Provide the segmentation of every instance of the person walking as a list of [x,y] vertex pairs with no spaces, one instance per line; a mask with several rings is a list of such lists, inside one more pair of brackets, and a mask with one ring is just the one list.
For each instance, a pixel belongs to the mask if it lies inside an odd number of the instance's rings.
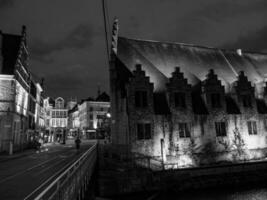
[[78,150],[80,149],[80,145],[81,141],[79,137],[77,137],[75,141],[77,151]]

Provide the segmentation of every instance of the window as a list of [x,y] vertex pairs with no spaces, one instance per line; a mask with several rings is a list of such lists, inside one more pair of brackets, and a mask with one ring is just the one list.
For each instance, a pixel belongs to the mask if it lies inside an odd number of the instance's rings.
[[135,94],[135,106],[138,107],[147,107],[148,105],[147,96],[147,92],[145,91],[136,91]]
[[227,135],[226,130],[226,123],[224,122],[215,122],[215,126],[216,134],[217,137],[222,136],[226,136]]
[[93,111],[93,107],[90,107],[90,111]]
[[249,135],[257,135],[257,128],[256,121],[249,121],[247,122],[248,130]]
[[251,96],[247,94],[248,95],[242,95],[243,106],[246,107],[252,107]]
[[175,108],[176,107],[184,108],[186,107],[185,98],[185,93],[180,92],[176,92],[174,95]]
[[186,123],[180,123],[178,124],[179,126],[179,137],[182,138],[187,138],[191,137],[191,136],[188,124]]
[[151,124],[149,123],[138,123],[137,126],[137,138],[138,140],[147,139],[151,139]]
[[214,93],[212,94],[211,95],[211,103],[213,108],[217,108],[221,107],[221,103],[220,94],[218,93]]
[[91,114],[89,116],[91,121],[92,119],[93,121],[93,115]]

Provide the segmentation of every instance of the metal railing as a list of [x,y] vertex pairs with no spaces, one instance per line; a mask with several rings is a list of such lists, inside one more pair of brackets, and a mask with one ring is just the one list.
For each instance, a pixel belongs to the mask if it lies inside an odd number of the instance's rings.
[[85,152],[82,156],[63,172],[49,185],[34,199],[36,200],[67,200],[82,199],[86,190],[93,172],[96,163],[97,155],[97,144],[94,144],[90,149]]

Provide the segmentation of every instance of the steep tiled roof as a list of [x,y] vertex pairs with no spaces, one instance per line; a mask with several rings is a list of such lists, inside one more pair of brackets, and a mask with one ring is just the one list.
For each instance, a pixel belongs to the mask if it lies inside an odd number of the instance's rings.
[[197,85],[199,82],[204,80],[208,70],[212,68],[225,87],[227,93],[229,89],[229,85],[236,81],[236,77],[239,71],[243,70],[248,77],[248,79],[254,83],[258,83],[264,81],[264,77],[267,76],[267,54],[247,52],[238,53],[236,50],[223,50],[216,48],[205,47],[187,44],[162,42],[131,39],[120,37],[119,36],[117,46],[117,56],[122,63],[131,71],[133,71],[137,63],[142,64],[142,68],[150,78],[151,82],[153,82],[155,92],[166,91],[166,86],[167,78],[169,78],[176,67],[179,66],[181,70],[184,74],[188,81],[193,86]]
[[[193,111],[197,114],[209,114],[201,96],[201,82],[206,79],[209,70],[213,69],[224,87],[226,94],[230,92],[232,85],[236,80],[239,72],[243,70],[251,84],[256,86],[256,91],[261,92],[263,90],[257,90],[257,86],[262,87],[267,73],[267,54],[250,52],[246,52],[239,50],[229,50],[179,43],[173,43],[153,41],[135,39],[131,39],[123,37],[118,37],[117,46],[117,56],[116,65],[120,84],[124,85],[132,74],[136,64],[141,64],[144,71],[154,85],[154,99],[160,107],[155,106],[155,113],[166,114],[170,112],[166,99],[163,94],[166,92],[166,84],[174,71],[175,67],[179,67],[184,76],[192,86],[192,91]],[[239,114],[240,111],[234,100],[227,96],[226,99],[227,113],[232,114]],[[257,101],[258,109],[263,110],[267,113],[267,109],[263,108],[263,103]],[[125,89],[122,85],[121,90],[123,95]]]

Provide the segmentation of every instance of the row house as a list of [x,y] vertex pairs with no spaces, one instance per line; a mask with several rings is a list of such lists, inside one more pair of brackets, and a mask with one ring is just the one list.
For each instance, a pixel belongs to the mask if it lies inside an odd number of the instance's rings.
[[89,139],[95,139],[97,134],[97,130],[104,125],[105,120],[109,115],[110,104],[109,101],[109,97],[105,92],[101,93],[99,91],[97,98],[93,99],[94,98],[88,98],[84,100],[83,100],[69,111],[69,128],[70,132],[74,135],[80,134]]
[[66,107],[65,101],[62,97],[58,97],[54,100],[49,97],[45,99],[44,107],[46,115],[45,118],[46,135],[48,142],[60,142],[65,143],[66,138],[67,134],[68,118],[68,110]]
[[28,66],[29,55],[27,47],[26,34],[26,27],[23,25],[21,35],[5,34],[7,33],[0,32],[0,152],[5,151],[11,154],[15,151],[23,149],[32,138],[31,131],[34,126],[33,122],[36,122],[35,110],[36,98],[34,91],[37,87],[34,81]]
[[245,52],[241,50],[227,50],[180,43],[172,43],[146,40],[132,39],[118,36],[118,21],[115,20],[112,32],[112,48],[110,66],[111,112],[112,119],[111,128],[111,134],[112,144],[120,149],[120,153],[124,151],[140,154],[158,159],[165,163],[180,166],[197,165],[224,161],[231,162],[241,160],[262,159],[266,156],[267,138],[267,89],[266,85],[267,65],[267,54],[251,52]]
[[73,136],[77,136],[79,132],[80,124],[79,113],[78,104],[75,105],[75,106],[71,108],[68,112],[68,125],[69,135]]

